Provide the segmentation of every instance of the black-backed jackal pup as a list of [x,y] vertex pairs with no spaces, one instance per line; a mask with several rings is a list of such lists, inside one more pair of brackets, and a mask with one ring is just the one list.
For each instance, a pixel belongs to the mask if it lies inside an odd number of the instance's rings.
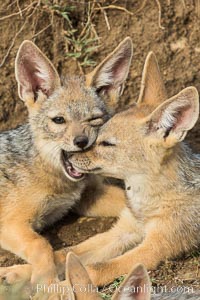
[[[96,139],[99,128],[114,112],[125,81],[127,77],[132,55],[132,41],[127,37],[93,72],[83,77],[71,77],[61,80],[57,72],[51,63],[37,47],[30,41],[23,42],[16,57],[15,72],[18,85],[19,96],[24,101],[29,113],[29,120],[27,124],[21,126],[14,130],[7,131],[0,134],[0,246],[25,259],[31,265],[20,267],[0,268],[0,279],[7,284],[16,282],[20,276],[29,271],[32,265],[31,278],[31,283],[43,282],[47,284],[52,282],[58,278],[56,264],[65,265],[65,252],[61,251],[54,255],[51,244],[36,232],[59,219],[76,205],[78,211],[83,214],[90,215],[117,215],[124,206],[125,197],[123,191],[116,187],[102,185],[101,180],[96,176],[92,175],[86,176],[76,171],[68,162],[67,153],[81,151],[92,145]],[[80,204],[80,198],[84,200]]]
[[[132,265],[142,262],[149,270],[157,267],[159,263],[167,258],[175,257],[182,253],[198,246],[200,242],[200,156],[193,153],[187,145],[182,142],[188,132],[196,123],[199,113],[199,99],[197,90],[193,87],[189,87],[183,90],[175,96],[167,100],[164,85],[162,81],[154,54],[150,53],[147,58],[144,69],[140,96],[138,102],[126,111],[116,115],[101,128],[96,143],[92,149],[81,154],[75,154],[68,158],[78,172],[101,174],[125,180],[127,199],[127,207],[122,212],[118,222],[110,231],[96,236],[76,246],[72,249],[80,258],[83,263],[88,265],[87,269],[90,277],[95,285],[103,285],[110,282],[119,275],[128,273]],[[94,264],[94,258],[100,264]]]

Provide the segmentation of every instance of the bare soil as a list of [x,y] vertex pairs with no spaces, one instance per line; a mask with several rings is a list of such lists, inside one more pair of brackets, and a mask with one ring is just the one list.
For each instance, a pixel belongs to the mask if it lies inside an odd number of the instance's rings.
[[[98,63],[127,35],[131,36],[134,44],[134,54],[132,66],[121,105],[123,107],[137,100],[144,61],[148,51],[152,50],[156,53],[165,82],[170,97],[186,86],[194,85],[200,90],[200,6],[198,11],[198,1],[194,0],[176,1],[160,1],[161,7],[161,29],[159,25],[159,14],[157,1],[133,1],[129,0],[119,1],[100,1],[103,7],[110,5],[126,8],[132,14],[113,7],[97,11],[93,20],[96,32],[100,39],[101,48],[92,56]],[[24,15],[27,11],[22,10],[34,2],[30,0],[16,1],[6,0],[0,2],[0,35],[1,39],[0,48],[0,130],[11,129],[27,120],[27,112],[23,103],[19,100],[14,72],[14,61],[18,47],[24,39],[32,39],[48,56],[62,75],[76,74],[80,73],[76,60],[67,58],[65,54],[68,49],[68,44],[64,34],[67,29],[67,24],[61,15],[52,12],[45,6],[39,6],[34,10],[30,10],[30,15],[26,23]],[[114,220],[110,218],[78,218],[74,216],[67,216],[53,227],[48,229],[43,233],[51,242],[55,249],[76,244],[99,232],[102,232],[110,228]],[[156,270],[151,272],[152,283],[156,285],[179,286],[189,286],[200,290],[200,249],[196,253],[192,253],[173,261],[167,261]],[[86,20],[88,1],[67,1],[68,3],[76,6],[73,17],[74,24],[78,26]],[[187,141],[196,151],[200,151],[200,119],[194,129],[188,134]],[[6,266],[22,262],[23,261],[4,250],[0,250],[0,266]],[[18,14],[5,19],[4,17],[19,11],[19,5],[22,11],[22,16]],[[93,68],[83,68],[86,73]],[[62,5],[65,1],[53,1]],[[13,41],[13,46],[10,52],[8,50]],[[140,10],[141,3],[145,3],[144,7]],[[7,53],[7,58],[3,61]]]

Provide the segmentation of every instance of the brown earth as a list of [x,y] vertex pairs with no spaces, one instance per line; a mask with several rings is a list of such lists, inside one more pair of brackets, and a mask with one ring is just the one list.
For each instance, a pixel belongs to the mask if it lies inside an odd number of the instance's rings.
[[[134,56],[129,78],[121,106],[127,105],[136,100],[138,96],[143,64],[148,51],[152,50],[156,53],[164,78],[169,96],[171,96],[187,86],[194,85],[200,90],[200,7],[198,0],[160,1],[161,7],[161,24],[164,28],[159,27],[159,12],[158,1],[131,1],[118,1],[96,1],[95,8],[102,6],[115,5],[103,10],[96,10],[92,18],[96,33],[99,38],[100,47],[93,56],[94,60],[98,62],[108,54],[127,35],[131,36],[134,44]],[[30,0],[26,1],[5,0],[0,2],[0,35],[1,39],[0,48],[0,130],[13,128],[26,121],[27,113],[23,103],[19,100],[14,73],[14,59],[20,43],[25,39],[32,39],[49,57],[62,75],[80,73],[80,68],[75,59],[66,57],[66,51],[71,48],[66,38],[67,23],[63,16],[49,8],[48,2]],[[65,245],[73,245],[98,232],[103,232],[111,226],[113,220],[108,218],[94,219],[81,218],[77,220],[72,217],[67,217],[52,228],[48,229],[44,234],[49,238],[56,250]],[[182,285],[195,287],[200,289],[200,250],[179,260],[167,262],[151,274],[154,285]],[[61,6],[65,3],[75,6],[75,10],[71,14],[74,27],[80,29],[86,21],[88,4],[86,0],[74,1],[58,1],[48,1]],[[200,121],[188,135],[187,140],[196,151],[200,150],[200,136],[199,131]],[[21,262],[15,256],[0,249],[0,265],[10,265]],[[87,73],[92,67],[82,69]],[[22,16],[18,13],[20,7],[22,11]],[[127,8],[126,12],[118,8]],[[142,2],[144,7],[140,9]],[[10,15],[15,12],[19,14]],[[9,50],[13,42],[13,47]]]

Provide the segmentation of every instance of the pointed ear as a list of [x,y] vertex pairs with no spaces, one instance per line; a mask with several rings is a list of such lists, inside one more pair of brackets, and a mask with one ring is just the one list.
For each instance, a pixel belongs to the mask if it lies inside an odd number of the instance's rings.
[[155,54],[153,52],[149,52],[147,56],[143,70],[141,86],[139,98],[138,103],[143,103],[151,105],[157,104],[158,105],[168,98],[167,97],[167,96],[164,84],[159,68]]
[[112,299],[113,300],[124,300],[122,299],[131,300],[150,300],[151,285],[148,274],[144,266],[140,264],[136,266],[135,266],[133,270],[130,272],[125,280],[114,295]]
[[19,96],[23,101],[29,100],[36,101],[37,99],[38,92],[42,92],[44,94],[48,97],[54,92],[54,90],[60,86],[60,79],[58,74],[51,62],[48,59],[40,50],[35,44],[27,40],[22,43],[18,51],[15,62],[15,73],[18,84],[18,90]]
[[199,113],[199,98],[197,89],[193,87],[188,87],[183,90],[175,96],[167,100],[156,109],[148,118],[147,125],[148,123],[148,131],[151,133],[155,133],[157,137],[162,138],[166,147],[172,147],[178,142],[182,141],[185,137],[188,131],[193,128],[198,119]]
[[[66,272],[65,276],[67,284],[71,287],[70,289],[73,294],[70,299],[75,300],[86,300],[93,299],[95,300],[100,299],[97,293],[95,293],[95,287],[93,286],[86,270],[79,260],[77,256],[76,256],[71,252],[70,251],[67,255],[66,262]],[[75,288],[75,296],[73,292],[73,291]],[[92,288],[93,287],[93,292],[92,290],[91,292]]]
[[96,67],[90,74],[86,75],[86,82],[87,86],[94,87],[98,93],[106,98],[105,102],[107,106],[111,111],[115,110],[118,101],[118,97],[122,94],[123,90],[123,86],[128,74],[131,62],[133,50],[133,46],[130,37],[125,38],[111,54],[103,60],[103,62]]

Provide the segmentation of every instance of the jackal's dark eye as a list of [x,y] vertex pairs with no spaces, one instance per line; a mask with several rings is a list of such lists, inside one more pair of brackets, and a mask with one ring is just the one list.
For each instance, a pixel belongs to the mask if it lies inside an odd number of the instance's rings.
[[103,141],[99,143],[100,146],[109,147],[116,146],[116,145],[110,142],[106,141]]
[[65,119],[62,117],[56,117],[52,118],[52,121],[57,124],[61,124],[65,123]]

